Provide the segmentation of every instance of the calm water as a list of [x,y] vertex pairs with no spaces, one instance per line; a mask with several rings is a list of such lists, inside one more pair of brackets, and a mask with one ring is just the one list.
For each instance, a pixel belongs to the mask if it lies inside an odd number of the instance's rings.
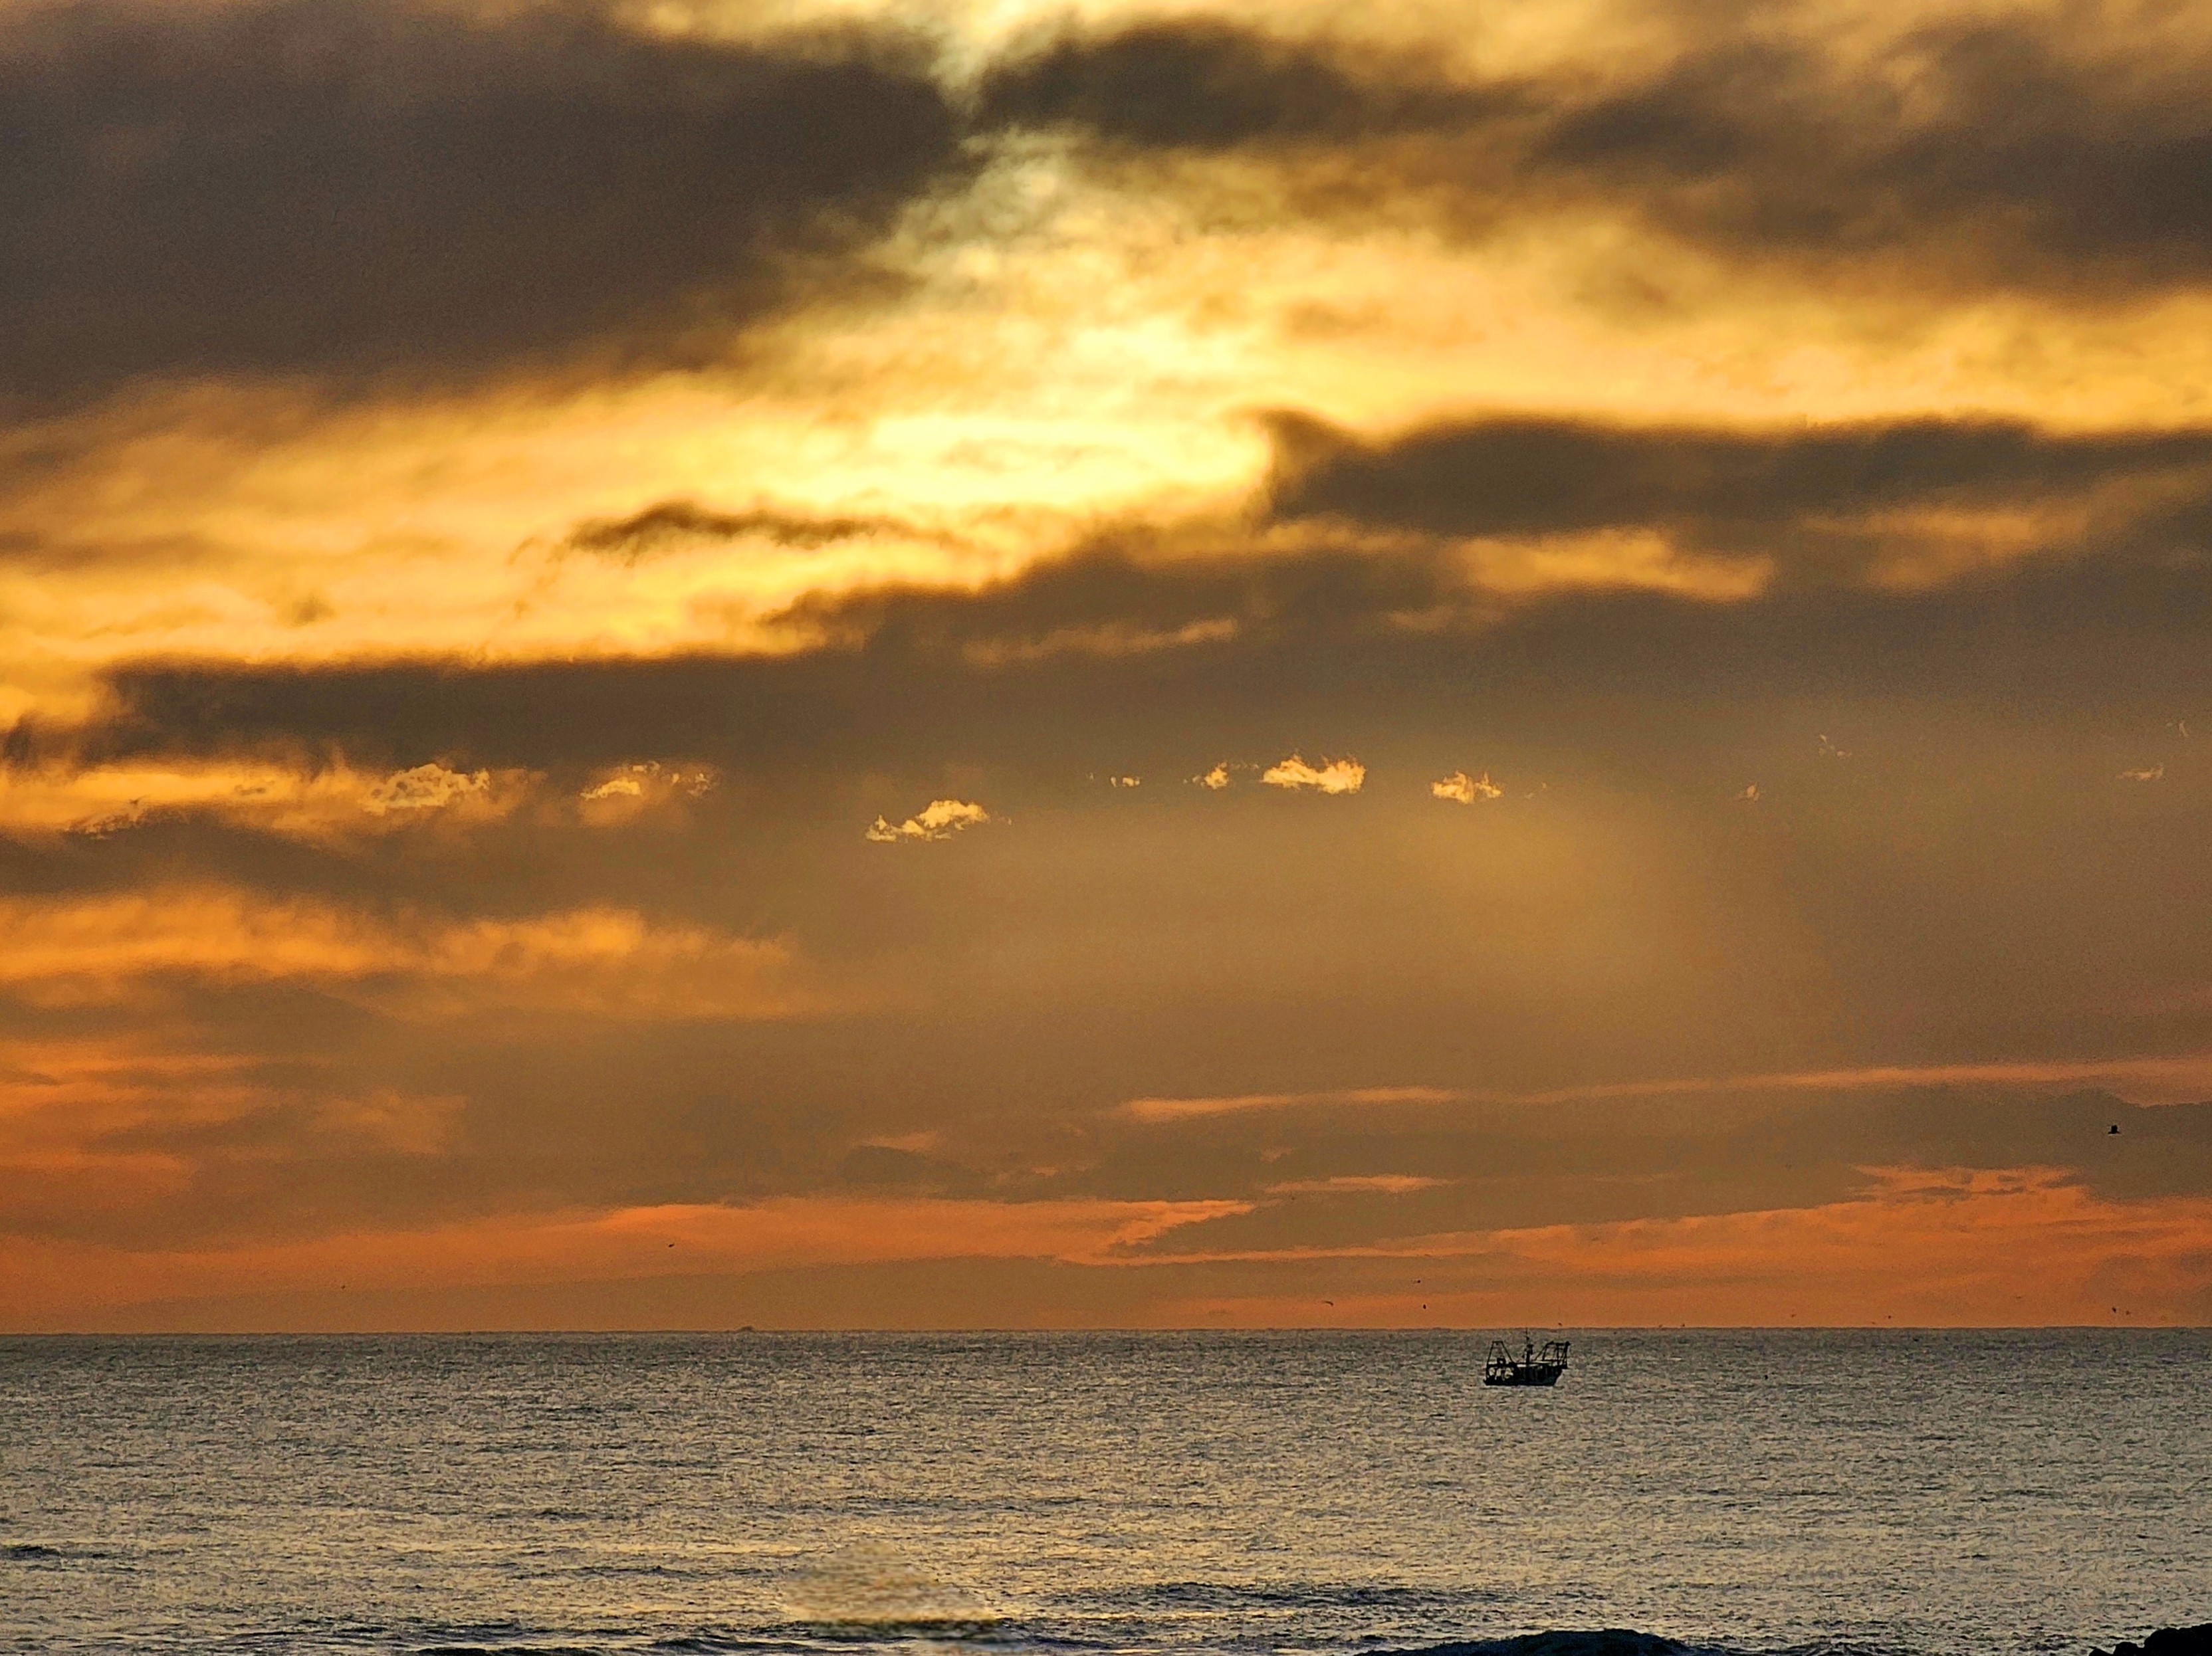
[[1584,1333],[1558,1391],[1485,1391],[1476,1376],[1485,1340],[1464,1335],[821,1336],[0,1340],[0,1650],[839,1649],[1243,1652],[1411,1647],[1560,1629],[1636,1628],[1707,1647],[1940,1653],[2070,1649],[2169,1623],[2212,1621],[2212,1334],[2076,1331],[2052,1334]]

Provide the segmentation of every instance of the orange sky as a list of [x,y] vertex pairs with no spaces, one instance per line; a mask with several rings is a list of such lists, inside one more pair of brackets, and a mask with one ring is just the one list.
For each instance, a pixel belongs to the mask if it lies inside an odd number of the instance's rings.
[[2200,1322],[2212,1316],[2212,883],[2204,858],[2212,734],[2212,21],[2151,4],[1307,4],[693,0],[540,8],[436,0],[13,0],[0,8],[0,93],[15,110],[0,294],[0,1327]]

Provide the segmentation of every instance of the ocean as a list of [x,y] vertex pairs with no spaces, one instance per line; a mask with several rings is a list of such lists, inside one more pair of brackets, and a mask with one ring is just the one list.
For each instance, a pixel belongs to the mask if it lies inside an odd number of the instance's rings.
[[[1897,1653],[2066,1652],[2212,1616],[2212,1332],[2081,1330],[1997,1332],[1571,1331],[1571,1367],[1555,1391],[1484,1388],[1482,1333],[802,1334],[0,1338],[0,1650],[29,1652],[1280,1652],[1397,1651],[1626,1628],[1710,1651]],[[1545,1641],[1564,1656],[1605,1647],[1579,1635]]]

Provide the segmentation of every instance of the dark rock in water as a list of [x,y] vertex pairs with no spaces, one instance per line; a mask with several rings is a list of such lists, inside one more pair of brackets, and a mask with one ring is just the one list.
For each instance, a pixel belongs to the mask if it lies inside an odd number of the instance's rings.
[[[1457,1641],[1420,1647],[1418,1651],[1382,1653],[1379,1656],[1686,1656],[1686,1647],[1658,1635],[1628,1629],[1610,1629],[1592,1630],[1555,1630],[1498,1640]],[[2171,1656],[2197,1656],[2193,1649],[2171,1653]],[[2170,1656],[2163,1649],[2155,1656]]]
[[2160,1629],[2148,1635],[2141,1645],[2130,1641],[2119,1641],[2111,1652],[2094,1651],[2092,1656],[2212,1656],[2212,1623],[2192,1627]]
[[59,1550],[52,1547],[36,1544],[11,1544],[0,1546],[0,1556],[19,1559],[53,1559],[61,1557]]

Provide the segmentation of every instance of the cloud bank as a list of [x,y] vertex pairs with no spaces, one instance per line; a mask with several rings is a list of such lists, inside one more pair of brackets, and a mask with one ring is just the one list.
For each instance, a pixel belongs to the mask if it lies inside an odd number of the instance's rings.
[[943,94],[899,41],[859,33],[731,43],[637,31],[586,8],[550,8],[482,15],[368,0],[271,0],[210,9],[67,3],[15,12],[0,53],[0,97],[12,112],[3,176],[11,206],[0,236],[0,379],[17,392],[80,395],[144,375],[470,373],[586,349],[669,357],[854,272],[851,260],[895,210],[953,161],[957,130]]

